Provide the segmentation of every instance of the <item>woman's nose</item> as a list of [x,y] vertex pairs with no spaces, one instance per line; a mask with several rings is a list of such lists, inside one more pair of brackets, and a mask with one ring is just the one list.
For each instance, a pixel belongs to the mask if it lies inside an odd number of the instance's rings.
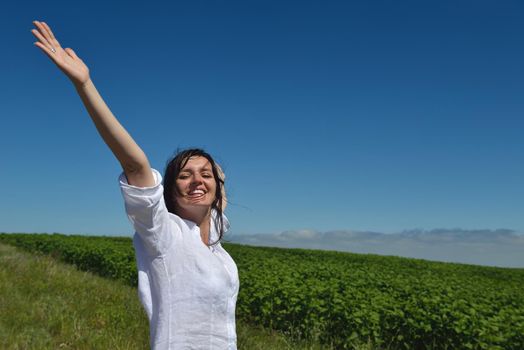
[[201,175],[197,174],[195,174],[193,178],[193,183],[202,183],[203,181],[203,179]]

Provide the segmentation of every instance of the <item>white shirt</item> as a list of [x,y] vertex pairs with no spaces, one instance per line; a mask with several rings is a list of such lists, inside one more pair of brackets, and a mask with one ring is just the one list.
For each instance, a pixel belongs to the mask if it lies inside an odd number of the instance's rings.
[[[133,239],[138,267],[138,292],[140,300],[147,313],[150,323],[151,348],[156,350],[165,349],[175,350],[184,349],[219,349],[236,350],[235,308],[239,287],[238,271],[236,265],[230,256],[219,243],[209,248],[202,242],[199,228],[195,223],[168,212],[163,197],[162,177],[157,170],[152,169],[155,179],[155,186],[142,188],[130,185],[124,173],[120,174],[119,181],[125,204],[126,212],[136,231]],[[214,242],[219,238],[213,219],[217,214],[213,209],[210,230],[210,242]],[[229,221],[223,216],[225,229],[229,229]]]

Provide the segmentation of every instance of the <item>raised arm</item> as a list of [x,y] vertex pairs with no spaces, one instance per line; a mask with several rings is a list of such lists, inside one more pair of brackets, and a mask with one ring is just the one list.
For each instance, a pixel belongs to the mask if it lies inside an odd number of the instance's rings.
[[120,163],[130,184],[139,187],[149,187],[154,186],[155,182],[148,159],[142,150],[118,121],[104,101],[90,78],[89,69],[71,48],[62,48],[48,25],[44,22],[34,21],[33,24],[38,28],[31,31],[39,41],[34,43],[45,53],[72,82],[76,89],[99,133]]

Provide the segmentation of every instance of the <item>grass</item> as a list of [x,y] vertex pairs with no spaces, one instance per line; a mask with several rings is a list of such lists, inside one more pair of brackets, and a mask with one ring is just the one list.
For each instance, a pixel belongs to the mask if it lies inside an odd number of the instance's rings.
[[[145,313],[139,302],[136,289],[119,282],[99,277],[90,273],[79,271],[75,267],[61,263],[50,257],[38,254],[29,254],[11,246],[0,244],[0,349],[149,349],[149,327]],[[293,349],[314,350],[327,348],[315,343],[293,343],[279,333],[237,321],[238,349],[260,350]]]

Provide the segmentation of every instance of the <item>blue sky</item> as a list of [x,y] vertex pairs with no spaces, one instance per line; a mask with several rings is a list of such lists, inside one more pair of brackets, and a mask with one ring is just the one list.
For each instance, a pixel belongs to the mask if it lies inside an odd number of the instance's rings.
[[393,233],[414,229],[511,230],[524,233],[524,159],[524,95],[524,5],[517,1],[400,1],[315,1],[203,1],[93,2],[26,1],[5,3],[0,10],[0,26],[3,48],[0,58],[2,100],[0,137],[2,196],[0,207],[0,232],[47,232],[132,235],[117,183],[119,164],[99,137],[71,83],[34,44],[32,20],[46,21],[64,47],[72,47],[90,68],[93,81],[115,115],[145,151],[154,167],[162,171],[166,161],[178,147],[204,147],[222,164],[226,173],[230,204],[227,211],[235,235],[282,232],[288,230],[354,230]]

